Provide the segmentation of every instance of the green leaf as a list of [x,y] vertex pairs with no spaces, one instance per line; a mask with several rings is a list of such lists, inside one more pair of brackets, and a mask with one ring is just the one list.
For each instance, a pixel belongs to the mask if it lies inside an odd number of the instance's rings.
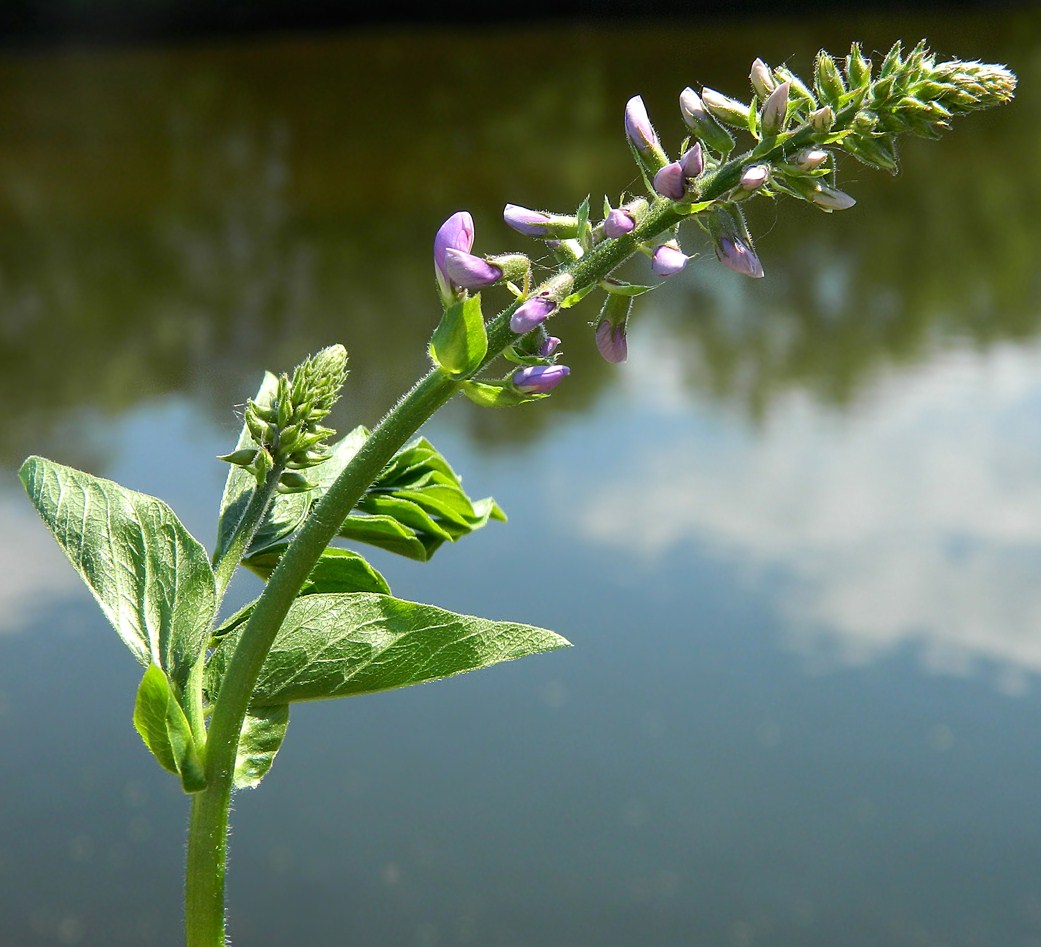
[[589,221],[590,209],[590,197],[588,194],[576,210],[577,228],[577,237],[581,246],[585,252],[591,251],[592,245],[592,233]]
[[548,394],[526,394],[516,389],[508,379],[497,381],[484,381],[466,380],[461,386],[464,395],[472,402],[482,407],[493,407],[497,408],[510,407],[546,398]]
[[[257,484],[252,474],[237,466],[230,466],[220,506],[215,555],[215,561],[221,557],[230,544]],[[306,515],[310,501],[305,494],[279,494],[273,500],[251,543],[250,550],[257,551],[279,542],[298,528]],[[267,371],[254,400],[258,404],[270,403],[278,390],[278,377]],[[235,450],[254,449],[260,447],[246,425],[243,425]]]
[[235,789],[256,787],[270,769],[284,738],[289,723],[289,705],[277,704],[272,706],[252,709],[247,712],[241,731],[233,777],[233,785]]
[[600,288],[609,294],[616,295],[633,297],[638,296],[651,291],[658,287],[654,285],[644,285],[628,283],[620,280],[610,279],[605,279],[600,282]]
[[351,514],[345,519],[338,533],[343,538],[367,543],[408,558],[420,561],[427,561],[438,544],[431,549],[408,527],[389,516],[364,516]]
[[430,344],[430,354],[435,364],[451,377],[456,378],[466,377],[476,371],[487,354],[488,340],[481,307],[480,293],[466,298],[448,307],[433,334]]
[[560,303],[560,308],[565,309],[570,308],[580,302],[597,286],[594,282],[565,297]]
[[[360,555],[350,550],[333,547],[327,547],[309,574],[300,594],[339,592],[372,592],[390,594],[390,588],[383,576]],[[244,560],[244,565],[266,581],[270,576],[281,557],[288,548],[288,544],[282,544]]]
[[31,501],[92,593],[119,636],[142,665],[159,664],[181,690],[207,639],[216,607],[214,579],[204,548],[188,532],[169,507],[157,499],[40,457],[29,457],[19,474]]
[[147,747],[163,768],[180,776],[185,792],[197,792],[205,787],[204,769],[192,736],[189,724],[173,693],[166,675],[159,666],[150,663],[143,677],[137,693],[133,719],[134,725]]
[[[713,206],[715,201],[711,201],[694,202],[687,204],[678,204],[674,205],[676,211],[689,216],[695,215]],[[777,136],[778,139],[783,136]]]
[[[253,696],[254,707],[282,705],[288,702],[360,695],[436,680],[521,657],[570,646],[568,641],[550,631],[522,624],[494,621],[452,613],[436,607],[404,601],[383,595],[361,593],[344,595],[307,595],[294,601],[262,669]],[[207,665],[206,690],[213,699],[241,631],[223,640]]]

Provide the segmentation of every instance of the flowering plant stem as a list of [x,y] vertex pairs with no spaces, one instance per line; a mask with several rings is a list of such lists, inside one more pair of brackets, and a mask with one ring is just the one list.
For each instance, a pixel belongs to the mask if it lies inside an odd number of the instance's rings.
[[[422,377],[374,429],[369,438],[315,508],[273,572],[258,601],[223,678],[206,739],[206,788],[192,796],[186,871],[186,919],[187,947],[225,947],[224,897],[229,809],[239,736],[255,684],[276,635],[288,611],[320,555],[336,535],[342,522],[391,458],[428,419],[457,393],[462,383],[435,368]],[[674,202],[658,199],[631,234],[599,243],[587,255],[567,267],[577,291],[597,283],[637,252],[640,245],[687,218]],[[487,324],[488,350],[482,369],[517,339],[510,327],[510,317],[520,303],[513,303]],[[736,186],[747,154],[723,164],[704,185],[698,201],[711,201]],[[786,142],[785,151],[802,145],[798,135]],[[780,156],[780,147],[762,157],[767,160]],[[236,536],[240,549],[249,541]]]

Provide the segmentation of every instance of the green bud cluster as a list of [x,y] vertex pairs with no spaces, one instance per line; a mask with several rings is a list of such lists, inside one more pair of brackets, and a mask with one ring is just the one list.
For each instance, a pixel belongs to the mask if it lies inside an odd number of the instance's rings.
[[331,455],[325,442],[335,431],[321,424],[335,403],[347,376],[347,353],[343,345],[333,345],[306,359],[295,369],[291,378],[285,373],[280,375],[270,397],[263,400],[248,400],[244,415],[245,424],[256,446],[242,448],[219,458],[249,471],[262,485],[273,468],[280,468],[278,491],[284,493],[306,492],[315,486],[299,471],[323,463]]

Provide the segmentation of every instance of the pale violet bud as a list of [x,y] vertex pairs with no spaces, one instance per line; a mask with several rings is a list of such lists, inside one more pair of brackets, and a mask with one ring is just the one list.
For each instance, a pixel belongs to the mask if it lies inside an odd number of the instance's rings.
[[570,374],[570,368],[565,365],[553,365],[549,366],[530,366],[519,369],[512,376],[512,382],[515,388],[524,394],[545,394],[551,391]]
[[776,87],[776,82],[769,67],[762,59],[757,58],[752,65],[749,79],[753,89],[761,101],[765,100]]
[[680,162],[673,162],[664,166],[654,175],[653,184],[655,191],[662,196],[674,200],[682,200],[686,195],[684,172]]
[[742,189],[749,191],[756,190],[765,184],[769,176],[769,168],[765,165],[754,165],[745,168],[742,173],[740,180],[740,185]]
[[603,223],[603,233],[606,238],[615,239],[631,232],[636,227],[636,221],[630,212],[625,208],[615,208],[610,211]]
[[578,225],[577,218],[573,216],[555,215],[533,210],[518,205],[506,204],[503,214],[505,223],[516,231],[527,236],[546,238],[569,238],[576,236]]
[[853,207],[856,203],[855,199],[843,191],[822,185],[810,194],[811,200],[820,207],[827,210],[844,210]]
[[747,127],[748,113],[748,107],[735,100],[709,88],[704,88],[701,97],[704,106],[716,119],[738,127]]
[[828,153],[821,149],[813,149],[807,148],[799,151],[793,158],[793,163],[799,168],[804,171],[810,171],[815,170],[828,160]]
[[535,237],[557,235],[547,232],[546,228],[550,221],[550,216],[544,213],[528,209],[518,205],[507,204],[504,209],[503,216],[505,223],[513,229],[522,234]]
[[561,343],[561,339],[549,335],[542,343],[538,350],[538,355],[542,357],[549,357],[554,353]]
[[835,120],[835,114],[833,110],[830,106],[825,106],[810,112],[808,117],[808,121],[816,132],[822,133],[830,131],[834,124]]
[[595,335],[596,346],[603,358],[609,362],[617,364],[627,361],[627,347],[626,328],[624,324],[615,325],[606,319],[602,319],[598,324]]
[[626,331],[633,304],[633,297],[616,294],[609,294],[601,312],[601,317],[595,332],[595,342],[600,353],[607,361],[618,364],[627,360],[627,342]]
[[552,300],[539,296],[530,298],[520,305],[511,317],[510,323],[511,331],[522,336],[544,322],[554,311],[557,307],[557,303]]
[[448,218],[439,229],[434,239],[434,254],[435,274],[440,292],[445,301],[449,303],[454,295],[445,266],[445,256],[448,248],[467,253],[472,249],[474,237],[474,222],[469,212],[461,211]]
[[658,138],[651,123],[641,96],[637,95],[629,99],[625,108],[624,123],[627,137],[639,153],[643,154],[648,151],[659,147]]
[[502,280],[503,272],[501,268],[482,258],[454,248],[450,247],[445,250],[444,261],[444,269],[450,282],[455,286],[465,289],[479,290]]
[[730,153],[734,145],[734,140],[728,131],[718,124],[708,112],[701,98],[692,88],[688,87],[681,92],[679,100],[682,118],[687,126],[692,129],[706,146],[722,154]]
[[685,176],[692,179],[698,177],[704,169],[704,160],[702,148],[700,142],[696,141],[693,146],[686,151],[679,161]]
[[761,123],[763,135],[767,137],[777,135],[785,130],[789,97],[790,83],[786,81],[777,86],[766,99],[761,110]]
[[765,275],[760,261],[755,253],[748,244],[736,236],[721,235],[716,241],[716,253],[718,260],[734,271],[753,278],[760,278]]
[[665,278],[673,276],[682,271],[689,259],[674,241],[657,246],[652,255],[651,268],[655,274]]

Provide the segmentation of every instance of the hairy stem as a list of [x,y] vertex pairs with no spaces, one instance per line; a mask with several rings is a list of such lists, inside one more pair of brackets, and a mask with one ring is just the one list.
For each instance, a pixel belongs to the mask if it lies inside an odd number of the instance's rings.
[[[225,947],[224,892],[228,818],[234,768],[242,724],[260,671],[283,620],[319,556],[336,535],[340,525],[392,457],[438,409],[458,391],[460,384],[435,368],[417,382],[378,425],[311,514],[269,578],[226,669],[214,709],[206,745],[206,789],[193,797],[188,846],[186,901],[187,947]],[[659,198],[635,230],[623,237],[602,241],[584,257],[567,267],[576,291],[600,281],[636,252],[641,243],[652,239],[687,218],[680,206]],[[737,184],[747,153],[719,167],[703,184],[700,201],[718,199]],[[481,369],[496,359],[517,337],[508,324],[517,302],[501,311],[488,325],[488,354]],[[812,128],[789,139],[783,150],[795,149],[810,139]],[[756,159],[761,161],[780,156],[780,147]]]

